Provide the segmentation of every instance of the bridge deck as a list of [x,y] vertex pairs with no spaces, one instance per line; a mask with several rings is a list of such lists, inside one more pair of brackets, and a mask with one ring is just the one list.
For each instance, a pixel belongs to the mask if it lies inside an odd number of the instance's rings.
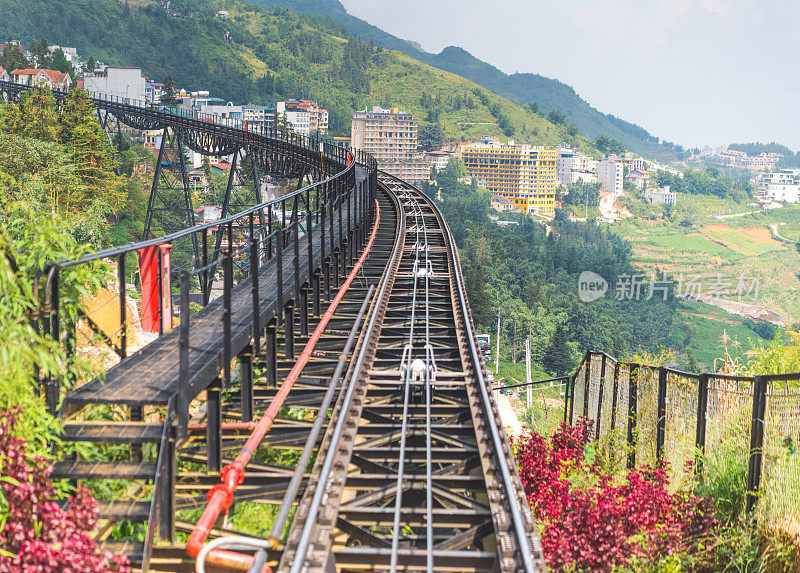
[[[166,405],[170,398],[179,393],[179,329],[175,328],[108,370],[104,379],[96,379],[67,394],[66,402],[77,405],[96,404],[119,404],[131,406]],[[223,298],[218,297],[190,319],[189,358],[189,387],[194,390],[188,398],[192,398],[211,384],[223,368],[224,345],[223,340]],[[231,352],[234,357],[248,346],[253,336],[253,322],[251,280],[248,276],[231,292]],[[273,256],[259,271],[260,324],[265,326],[277,311],[277,257]],[[283,255],[283,301],[291,300],[294,287],[294,244],[288,240]],[[299,247],[300,285],[309,277],[308,260],[308,249],[305,237],[301,237]],[[321,248],[319,234],[314,231],[313,242],[315,267],[320,262]],[[334,215],[334,244],[339,244],[338,213]],[[326,227],[326,255],[330,256],[330,238]],[[355,209],[351,209],[351,227],[355,227]],[[343,230],[347,233],[346,209],[343,213]]]

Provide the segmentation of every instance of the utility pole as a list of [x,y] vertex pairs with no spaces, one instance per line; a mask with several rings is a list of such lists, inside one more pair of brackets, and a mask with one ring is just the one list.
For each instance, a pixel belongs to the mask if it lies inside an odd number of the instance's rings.
[[497,375],[499,372],[500,348],[500,327],[501,321],[500,308],[498,307],[497,335],[496,344],[497,348],[496,359],[496,367],[495,374]]
[[531,359],[531,350],[530,339],[526,339],[525,344],[526,375],[526,384],[527,382],[526,390],[527,404],[530,409],[532,402],[533,392],[532,388]]
[[516,347],[517,325],[517,319],[515,314],[514,319],[514,325],[512,349],[512,363],[516,364]]

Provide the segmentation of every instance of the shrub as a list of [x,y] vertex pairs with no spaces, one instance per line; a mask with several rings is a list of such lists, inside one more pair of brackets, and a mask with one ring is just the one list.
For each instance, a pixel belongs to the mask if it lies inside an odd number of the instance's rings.
[[542,546],[549,566],[554,569],[608,571],[645,563],[655,564],[675,554],[703,553],[703,543],[718,530],[719,524],[714,518],[711,500],[697,497],[688,492],[670,493],[666,467],[643,467],[632,470],[617,484],[602,467],[590,444],[593,423],[582,419],[575,426],[563,425],[549,440],[536,433],[530,433],[514,442],[520,473],[526,494],[537,520],[542,527]]
[[74,496],[67,499],[68,509],[62,509],[58,493],[49,477],[51,469],[44,457],[27,455],[24,441],[15,435],[21,409],[0,410],[0,524],[0,571],[16,573],[25,571],[87,573],[128,572],[129,568],[127,558],[102,552],[90,535],[96,524],[96,500],[90,496],[88,490],[80,487]]

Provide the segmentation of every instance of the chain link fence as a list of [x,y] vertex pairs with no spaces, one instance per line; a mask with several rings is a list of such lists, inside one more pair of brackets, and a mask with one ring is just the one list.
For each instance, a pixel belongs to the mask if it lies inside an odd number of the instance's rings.
[[668,464],[672,489],[688,488],[697,480],[708,482],[728,477],[742,480],[742,496],[731,501],[733,512],[754,511],[761,521],[796,536],[800,534],[800,374],[749,377],[714,374],[693,374],[663,367],[618,362],[603,353],[588,352],[570,380],[565,399],[565,417],[574,425],[582,416],[594,421],[600,451],[610,470],[618,474],[636,465],[652,465],[661,460]]

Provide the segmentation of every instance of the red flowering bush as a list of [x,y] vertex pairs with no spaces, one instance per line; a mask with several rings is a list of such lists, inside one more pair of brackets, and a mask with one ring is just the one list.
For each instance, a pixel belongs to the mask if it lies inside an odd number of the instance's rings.
[[597,460],[589,461],[587,451],[593,434],[591,421],[581,420],[575,427],[564,424],[549,440],[536,433],[531,433],[514,441],[521,479],[537,521],[543,526],[541,541],[548,565],[555,569],[607,571],[637,563],[653,562],[678,553],[690,553],[701,547],[702,541],[720,526],[713,516],[712,500],[693,496],[686,492],[670,493],[666,467],[643,467],[629,471],[624,480],[616,485]]
[[26,571],[80,573],[129,572],[128,559],[102,552],[90,535],[96,524],[96,500],[82,487],[68,501],[69,509],[61,509],[57,492],[49,478],[52,469],[45,458],[38,456],[31,457],[26,453],[24,441],[14,436],[20,409],[0,411],[0,521],[0,572],[14,573]]

